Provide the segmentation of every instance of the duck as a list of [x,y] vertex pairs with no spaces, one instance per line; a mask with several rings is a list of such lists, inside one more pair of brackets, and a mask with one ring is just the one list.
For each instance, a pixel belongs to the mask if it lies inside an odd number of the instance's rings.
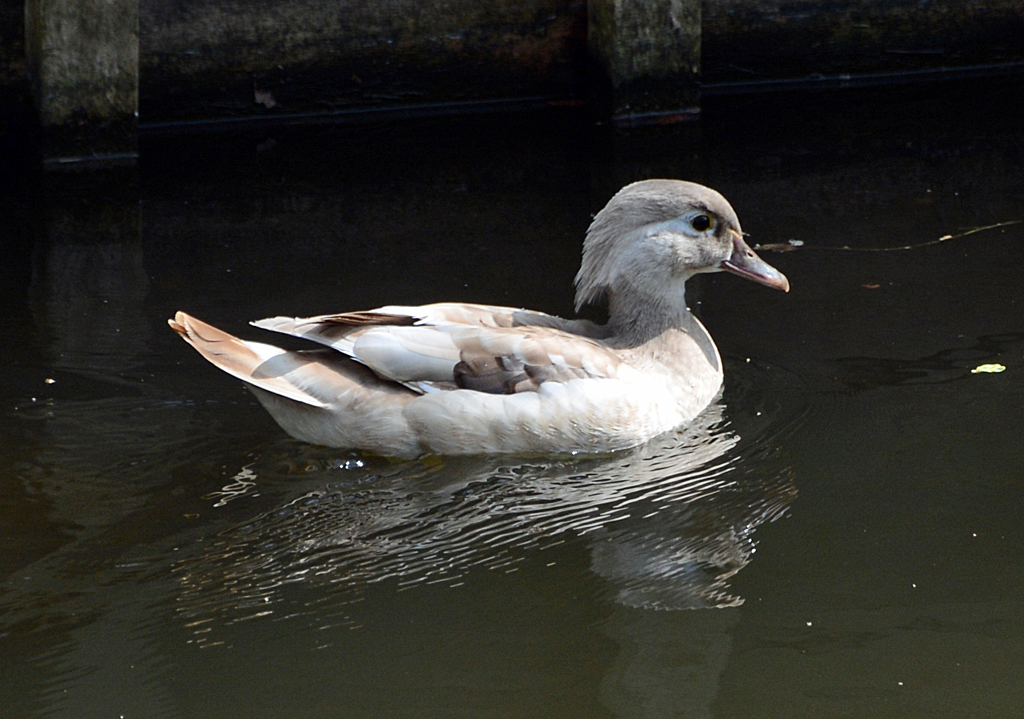
[[685,284],[693,275],[724,271],[788,293],[789,280],[749,248],[732,205],[715,190],[693,182],[651,178],[626,185],[594,216],[584,239],[581,265],[575,280],[577,314],[585,305],[607,303],[606,324],[509,307],[452,302],[413,306],[396,305],[303,318],[277,316],[250,323],[255,327],[312,341],[311,349],[293,350],[239,338],[180,311],[168,324],[207,361],[245,383],[284,431],[301,442],[407,459],[430,455],[608,453],[635,447],[690,422],[718,397],[723,384],[722,359],[712,337],[686,304]]

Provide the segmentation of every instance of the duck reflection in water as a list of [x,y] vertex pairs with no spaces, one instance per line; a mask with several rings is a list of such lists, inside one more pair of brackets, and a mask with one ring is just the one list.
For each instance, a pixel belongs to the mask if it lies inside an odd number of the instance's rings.
[[[458,585],[478,570],[505,568],[537,551],[567,541],[584,541],[590,549],[592,570],[606,581],[612,598],[622,605],[658,609],[734,607],[743,600],[728,593],[728,580],[751,560],[754,528],[783,515],[797,493],[787,468],[779,466],[771,438],[742,442],[724,420],[722,404],[715,403],[692,424],[636,449],[608,456],[563,457],[546,461],[491,457],[393,463],[367,459],[368,466],[354,468],[327,450],[298,446],[302,465],[322,465],[330,483],[203,541],[174,568],[183,592],[181,608],[187,617],[218,615],[231,622],[257,607],[261,613],[273,613],[285,586],[298,583],[320,587],[309,606],[295,606],[293,598],[277,609],[290,615],[322,612],[325,604],[344,605],[349,594],[366,584],[390,580],[401,586],[440,582]],[[282,461],[269,459],[247,468],[247,482],[264,482],[282,471]]]

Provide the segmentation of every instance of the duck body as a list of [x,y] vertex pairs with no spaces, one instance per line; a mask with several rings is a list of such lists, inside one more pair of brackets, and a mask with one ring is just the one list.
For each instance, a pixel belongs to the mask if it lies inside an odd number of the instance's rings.
[[308,318],[275,317],[252,323],[257,327],[308,339],[322,346],[317,350],[291,351],[238,338],[179,311],[169,325],[214,365],[246,382],[285,432],[305,442],[407,458],[428,454],[608,452],[635,446],[693,419],[717,396],[723,381],[721,358],[708,332],[686,307],[683,284],[694,273],[726,270],[786,291],[789,282],[747,248],[731,207],[718,193],[696,184],[672,180],[649,180],[624,187],[594,219],[584,245],[583,263],[577,278],[577,307],[606,298],[610,318],[606,326],[519,309],[449,302],[418,307],[396,306]]

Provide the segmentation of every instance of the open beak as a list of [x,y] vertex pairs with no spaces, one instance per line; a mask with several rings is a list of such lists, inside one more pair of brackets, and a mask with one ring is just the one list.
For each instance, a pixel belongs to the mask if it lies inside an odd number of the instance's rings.
[[761,259],[746,243],[740,234],[733,230],[733,250],[731,256],[720,263],[719,267],[724,270],[773,288],[788,292],[790,288],[789,281],[784,275]]

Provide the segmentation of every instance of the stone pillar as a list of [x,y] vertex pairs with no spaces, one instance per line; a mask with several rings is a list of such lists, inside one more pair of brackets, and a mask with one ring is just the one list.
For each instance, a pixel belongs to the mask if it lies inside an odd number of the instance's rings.
[[603,100],[615,124],[624,125],[665,123],[695,117],[699,111],[699,93],[701,38],[701,0],[590,0],[588,7],[589,53],[604,76]]
[[47,168],[101,166],[134,162],[137,155],[137,134],[139,62],[138,39],[138,0],[25,0],[26,61],[30,85],[43,133],[43,161]]

